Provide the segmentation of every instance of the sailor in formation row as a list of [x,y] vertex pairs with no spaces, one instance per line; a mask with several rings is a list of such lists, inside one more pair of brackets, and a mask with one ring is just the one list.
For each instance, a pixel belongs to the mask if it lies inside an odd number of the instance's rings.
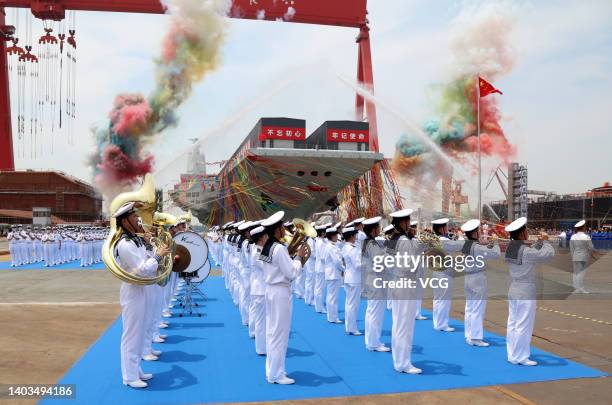
[[79,227],[73,226],[32,228],[32,226],[13,225],[7,236],[11,261],[11,268],[40,263],[45,267],[57,266],[66,263],[77,261],[80,267],[86,267],[101,262],[101,247],[108,233],[108,227]]
[[[337,223],[310,224],[316,229],[316,237],[307,239],[291,256],[284,242],[285,232],[295,232],[292,222],[283,223],[284,213],[279,212],[266,219],[255,221],[242,220],[212,227],[207,235],[213,259],[221,266],[225,283],[250,337],[254,339],[254,349],[257,354],[266,357],[266,378],[269,383],[290,384],[295,382],[285,372],[285,360],[291,324],[292,297],[301,299],[332,324],[344,324],[344,333],[353,336],[364,336],[365,350],[380,352],[391,352],[393,368],[400,373],[418,374],[423,371],[412,364],[411,357],[415,320],[424,319],[420,310],[424,287],[398,291],[388,290],[383,294],[371,294],[372,277],[378,276],[372,269],[383,258],[406,254],[412,257],[438,255],[460,255],[464,257],[465,321],[464,335],[467,344],[476,347],[487,347],[483,326],[487,302],[486,262],[502,257],[497,238],[482,238],[480,220],[472,219],[460,226],[464,237],[449,237],[447,217],[431,221],[431,233],[427,238],[417,234],[415,221],[410,220],[414,210],[404,209],[390,214],[390,225],[381,230],[382,217],[358,218],[344,225]],[[508,295],[509,311],[507,330],[507,361],[532,367],[538,363],[530,359],[530,344],[535,318],[535,266],[551,259],[554,253],[546,234],[540,234],[538,242],[528,245],[527,219],[520,218],[505,227],[511,238],[503,260],[508,266],[511,282]],[[444,264],[433,269],[433,277],[439,280],[433,284],[433,328],[443,334],[456,331],[449,324],[455,267]],[[386,268],[391,280],[424,278],[425,270],[421,264],[411,270],[393,264]],[[387,306],[391,311],[392,319],[391,348],[381,342],[382,327]],[[366,299],[364,332],[359,330],[357,322],[362,297]],[[338,317],[339,289],[345,288],[344,321]]]
[[[164,343],[167,336],[159,331],[168,327],[169,320],[172,316],[171,309],[176,303],[184,284],[173,271],[171,275],[163,287],[157,283],[145,285],[122,282],[120,289],[120,302],[122,310],[122,333],[120,346],[122,381],[124,385],[134,388],[146,388],[153,375],[144,371],[141,366],[142,361],[158,361],[163,352],[154,348],[153,343]],[[155,251],[151,243],[152,235],[143,229],[136,207],[137,202],[126,202],[113,215],[123,234],[117,244],[114,253],[116,260],[121,267],[131,274],[143,277],[152,277],[156,275],[160,263],[169,250],[167,246],[158,246]],[[168,231],[172,236],[187,229],[189,222],[180,216],[176,222],[167,225]]]

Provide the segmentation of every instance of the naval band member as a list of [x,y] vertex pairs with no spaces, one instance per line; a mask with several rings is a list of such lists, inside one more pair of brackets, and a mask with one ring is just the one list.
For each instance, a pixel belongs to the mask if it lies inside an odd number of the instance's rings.
[[264,278],[266,286],[265,294],[266,316],[266,378],[268,383],[281,384],[292,384],[296,381],[286,376],[285,361],[291,325],[292,305],[291,282],[299,276],[302,270],[301,258],[305,256],[305,249],[301,245],[297,251],[297,258],[293,259],[289,256],[287,248],[279,241],[283,238],[285,231],[282,221],[284,216],[284,211],[279,211],[262,222],[269,239],[265,244],[260,255],[260,259],[263,263]]

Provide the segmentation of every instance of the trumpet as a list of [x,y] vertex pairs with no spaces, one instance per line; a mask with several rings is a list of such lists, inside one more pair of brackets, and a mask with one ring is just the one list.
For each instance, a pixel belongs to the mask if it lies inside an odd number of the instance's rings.
[[[445,253],[439,236],[432,232],[424,229],[417,232],[416,239],[427,247],[427,251],[425,253],[426,256],[434,257],[444,257]],[[439,263],[434,260],[433,262],[434,264],[432,270],[443,270],[445,269],[441,266],[441,262]]]

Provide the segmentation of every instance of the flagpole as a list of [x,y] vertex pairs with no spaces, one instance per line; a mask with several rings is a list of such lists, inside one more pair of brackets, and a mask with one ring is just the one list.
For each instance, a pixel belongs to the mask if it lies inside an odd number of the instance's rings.
[[480,85],[479,83],[480,79],[478,74],[477,76],[476,84],[477,98],[477,137],[478,169],[478,218],[481,223],[482,219],[482,178],[481,155],[481,147],[480,110]]

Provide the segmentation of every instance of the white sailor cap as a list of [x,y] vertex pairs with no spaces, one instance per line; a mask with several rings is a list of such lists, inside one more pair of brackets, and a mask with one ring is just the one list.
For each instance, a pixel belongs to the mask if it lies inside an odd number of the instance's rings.
[[244,231],[244,230],[249,228],[252,224],[252,222],[251,221],[247,221],[245,222],[244,222],[238,226],[238,230],[240,231]]
[[401,209],[403,210],[396,211],[390,214],[391,217],[394,218],[405,218],[410,216],[414,211],[413,209]]
[[355,219],[353,222],[353,224],[358,224],[362,223],[365,219],[364,217],[362,217]]
[[326,234],[331,234],[338,233],[338,231],[336,227],[330,227],[326,229]]
[[431,224],[434,225],[444,225],[448,223],[450,221],[449,218],[441,218],[431,221]]
[[279,211],[269,217],[262,222],[261,225],[265,227],[269,227],[275,225],[283,220],[285,213],[284,211]]
[[413,220],[410,222],[410,226],[412,227],[416,227],[418,225],[419,221],[417,220]]
[[373,225],[377,224],[381,221],[382,217],[378,216],[370,218],[369,218],[362,221],[363,225]]
[[314,227],[315,227],[316,221],[313,221],[309,224]]
[[242,220],[241,221],[235,222],[235,223],[231,225],[231,227],[236,228],[237,228],[246,221]]
[[135,202],[127,202],[118,208],[116,212],[113,215],[114,219],[115,218],[119,217],[127,213],[134,211]]
[[578,228],[583,227],[586,223],[586,221],[585,220],[581,220],[575,224],[574,227],[574,228]]
[[223,229],[224,228],[228,227],[234,223],[234,221],[231,221],[227,222],[227,223],[223,225]]
[[354,226],[355,222],[353,221],[350,222],[345,225],[345,227],[349,227]]
[[471,219],[466,222],[461,226],[461,230],[464,232],[470,232],[477,229],[480,225],[480,221],[477,219]]
[[355,232],[356,231],[354,227],[350,226],[343,228],[342,231],[343,234],[347,234],[353,232]]
[[285,227],[289,227],[293,226],[293,223],[290,221],[288,221],[284,223],[283,226]]
[[177,226],[175,225],[185,224],[187,223],[187,219],[183,218],[178,218],[175,224],[173,225]]
[[341,221],[337,223],[333,226],[338,229],[341,227],[342,222]]
[[391,224],[387,225],[383,230],[384,233],[387,233],[393,230],[394,230],[394,226]]
[[505,231],[509,232],[513,232],[520,229],[525,226],[527,222],[527,218],[523,217],[520,217],[505,227]]
[[251,236],[254,236],[263,232],[265,228],[264,227],[260,225],[261,226],[258,226],[252,230],[250,232]]

